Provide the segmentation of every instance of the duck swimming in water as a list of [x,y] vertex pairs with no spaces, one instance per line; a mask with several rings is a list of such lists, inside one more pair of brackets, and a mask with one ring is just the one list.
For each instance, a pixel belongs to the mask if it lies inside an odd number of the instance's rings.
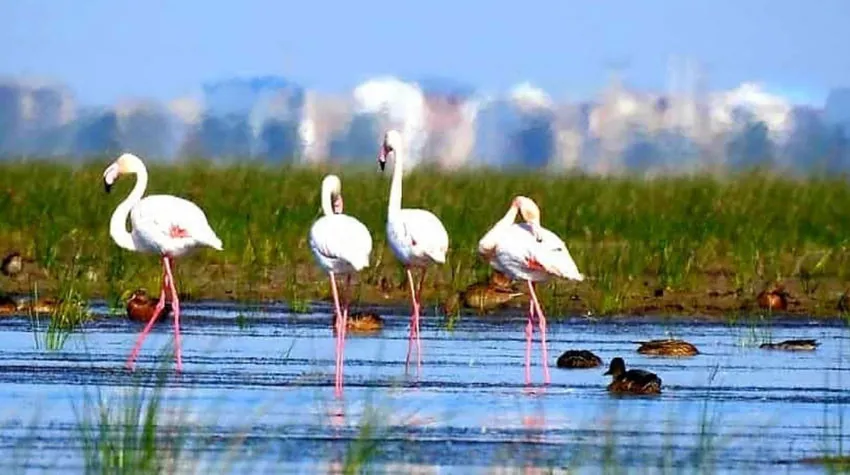
[[383,319],[377,314],[373,312],[358,312],[348,316],[346,323],[346,331],[357,333],[366,333],[377,332],[383,328]]
[[698,350],[694,345],[683,340],[673,339],[667,339],[663,340],[652,340],[644,342],[637,342],[641,345],[636,351],[641,354],[659,356],[674,356],[678,357],[685,356],[693,356],[699,354]]
[[792,340],[787,340],[777,343],[762,343],[759,348],[766,349],[792,351],[815,351],[820,344],[814,339],[794,339]]
[[[147,293],[146,289],[138,289],[131,294],[126,304],[126,309],[128,317],[135,322],[148,323],[154,315],[155,309],[160,299],[153,300]],[[171,310],[170,306],[167,302],[163,310],[163,316]]]
[[624,361],[621,357],[617,357],[611,360],[609,368],[604,374],[612,376],[612,381],[607,388],[609,392],[618,393],[643,394],[661,394],[661,389],[662,381],[656,374],[640,369],[631,369],[627,371]]
[[567,350],[557,359],[556,366],[560,368],[568,368],[572,369],[577,368],[590,368],[600,366],[602,362],[601,358],[587,350]]

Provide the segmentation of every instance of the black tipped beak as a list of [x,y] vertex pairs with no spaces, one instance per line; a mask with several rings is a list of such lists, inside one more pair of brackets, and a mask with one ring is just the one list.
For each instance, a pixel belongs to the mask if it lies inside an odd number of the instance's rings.
[[104,189],[106,193],[110,193],[110,192],[112,188],[112,184],[108,183],[109,182],[104,181]]
[[604,371],[603,375],[610,375],[613,373],[609,370],[605,372]]
[[381,171],[382,173],[385,169],[386,162],[384,161],[379,161],[380,172]]

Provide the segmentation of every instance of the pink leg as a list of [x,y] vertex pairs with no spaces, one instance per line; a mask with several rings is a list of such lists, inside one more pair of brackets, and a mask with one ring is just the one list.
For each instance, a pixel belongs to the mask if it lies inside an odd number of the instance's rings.
[[137,340],[126,363],[127,369],[134,370],[135,361],[141,348],[143,342],[154,324],[164,309],[166,297],[166,288],[169,286],[168,275],[165,271],[165,257],[163,257],[163,277],[160,298],[155,308],[152,316],[140,335]]
[[[419,336],[418,332],[419,324],[419,303],[416,294],[413,277],[410,269],[408,267],[407,272],[407,276],[411,294],[412,309],[411,322],[409,336],[409,344],[406,361],[406,372],[409,367],[411,353],[415,338],[418,349],[419,347]],[[421,366],[421,348],[418,353],[418,366]]]
[[550,376],[548,366],[548,352],[546,336],[546,320],[538,299],[532,282],[528,281],[529,290],[538,316],[538,323],[541,334],[541,340],[543,363],[544,381],[545,385],[550,383]]
[[172,259],[169,257],[164,257],[164,263],[172,296],[171,302],[173,313],[175,337],[175,352],[177,364],[177,373],[182,372],[182,356],[180,330],[180,326],[179,319],[180,315],[179,300],[171,268]]
[[345,327],[345,322],[341,311],[336,281],[334,273],[329,273],[335,308],[336,344],[335,386],[335,394],[338,399],[342,396],[342,349]]
[[427,272],[427,268],[423,268],[417,291],[416,297],[417,307],[416,305],[417,313],[415,324],[416,328],[417,363],[418,370],[421,370],[421,350],[420,327],[420,315],[421,309],[422,289]]
[[530,367],[533,326],[534,308],[533,302],[529,301],[529,311],[527,323],[525,330],[526,338],[525,368],[525,381],[526,385],[531,385],[531,380]]

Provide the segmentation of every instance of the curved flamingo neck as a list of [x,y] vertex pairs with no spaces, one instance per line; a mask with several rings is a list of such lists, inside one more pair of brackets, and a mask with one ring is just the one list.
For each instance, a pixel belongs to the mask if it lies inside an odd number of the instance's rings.
[[327,182],[323,182],[321,193],[321,204],[324,216],[330,216],[334,214],[334,210],[332,204],[332,200],[333,188]]
[[392,215],[401,210],[402,194],[402,183],[404,154],[399,145],[393,150],[394,166],[393,175],[391,184],[388,208],[388,215]]
[[501,230],[514,223],[515,220],[518,213],[518,207],[513,203],[504,216],[480,239],[478,249],[479,253],[486,254],[493,250],[497,246],[498,236]]
[[136,174],[136,183],[133,189],[125,200],[117,206],[111,217],[110,224],[110,235],[116,244],[120,247],[129,250],[134,251],[138,250],[130,232],[127,231],[126,224],[129,214],[132,209],[142,198],[146,189],[148,178],[147,170],[142,163],[131,172]]

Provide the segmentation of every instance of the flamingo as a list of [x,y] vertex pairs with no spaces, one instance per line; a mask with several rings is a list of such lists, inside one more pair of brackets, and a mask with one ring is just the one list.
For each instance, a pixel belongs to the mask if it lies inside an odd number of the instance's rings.
[[[160,298],[150,319],[140,335],[127,361],[127,367],[132,370],[142,344],[166,303],[166,292],[170,293],[174,321],[175,351],[178,372],[182,372],[182,362],[179,319],[180,313],[178,294],[172,272],[174,259],[184,255],[196,248],[206,246],[222,251],[222,242],[211,228],[203,211],[195,204],[187,200],[169,195],[153,195],[142,198],[148,182],[148,171],[141,159],[130,153],[124,153],[105,169],[103,176],[105,190],[108,194],[120,175],[135,174],[137,178],[135,186],[126,199],[118,205],[111,217],[109,230],[111,238],[119,247],[132,251],[147,253],[158,253],[161,257],[163,276]],[[128,214],[132,225],[132,231],[128,233],[126,226]]]
[[[534,201],[524,196],[518,196],[513,199],[508,212],[479,240],[478,252],[494,268],[515,280],[523,280],[527,282],[530,298],[528,320],[526,327],[525,384],[530,384],[531,343],[533,330],[533,322],[536,314],[541,337],[543,367],[545,384],[549,384],[548,353],[546,338],[546,320],[535,291],[534,283],[548,280],[552,276],[580,281],[584,280],[584,276],[580,273],[563,240],[540,224],[540,209]],[[519,212],[525,223],[517,224],[514,221]]]
[[[404,148],[401,133],[391,129],[386,132],[378,156],[378,162],[382,173],[385,168],[387,157],[392,153],[394,160],[394,168],[390,190],[386,228],[389,244],[394,254],[405,267],[411,296],[412,310],[408,349],[405,368],[409,368],[412,347],[415,339],[417,351],[417,368],[421,368],[421,347],[419,327],[421,288],[429,265],[445,263],[449,242],[448,234],[440,220],[432,212],[422,209],[401,209]],[[422,274],[417,288],[411,271],[416,268],[422,268]]]
[[334,320],[336,332],[336,361],[335,384],[336,394],[339,398],[342,393],[342,379],[343,349],[348,320],[349,303],[347,298],[341,307],[335,275],[346,275],[346,295],[350,286],[351,273],[356,273],[369,266],[369,260],[372,247],[371,235],[365,225],[355,218],[344,214],[340,179],[334,175],[326,175],[321,183],[321,198],[323,214],[311,227],[309,237],[310,248],[317,264],[328,273],[335,306]]

